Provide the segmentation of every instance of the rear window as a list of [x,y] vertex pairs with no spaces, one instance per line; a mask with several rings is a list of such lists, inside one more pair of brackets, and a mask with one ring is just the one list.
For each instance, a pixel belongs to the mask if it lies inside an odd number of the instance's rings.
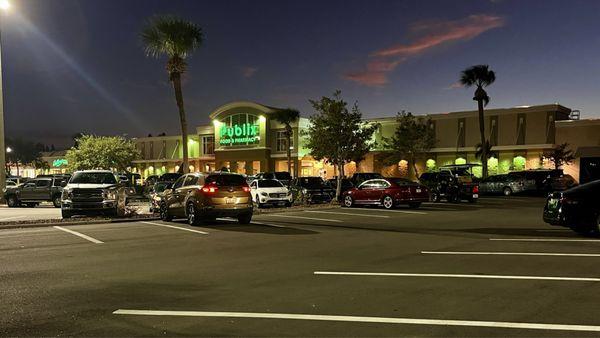
[[263,188],[268,188],[283,187],[282,183],[277,180],[259,180],[258,183],[258,187]]
[[211,175],[206,178],[206,183],[214,183],[218,186],[235,186],[246,185],[247,183],[244,177],[240,175]]

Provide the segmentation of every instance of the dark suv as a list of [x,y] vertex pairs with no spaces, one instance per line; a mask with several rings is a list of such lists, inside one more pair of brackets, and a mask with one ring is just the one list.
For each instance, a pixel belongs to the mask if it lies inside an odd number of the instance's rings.
[[9,207],[17,207],[23,205],[34,207],[41,202],[52,202],[56,208],[61,207],[62,182],[68,178],[61,176],[42,176],[28,181],[25,183],[15,186],[8,187],[4,193],[4,197]]
[[191,173],[180,177],[163,193],[160,213],[162,220],[169,221],[176,217],[187,218],[189,224],[194,225],[199,224],[202,220],[208,221],[213,220],[217,217],[234,217],[242,224],[250,224],[253,213],[253,204],[249,187],[244,177],[238,174],[218,173],[205,174],[201,173]]
[[293,203],[309,204],[318,203],[330,203],[335,194],[335,192],[327,181],[324,180],[320,177],[300,177],[292,180],[289,189],[292,194]]

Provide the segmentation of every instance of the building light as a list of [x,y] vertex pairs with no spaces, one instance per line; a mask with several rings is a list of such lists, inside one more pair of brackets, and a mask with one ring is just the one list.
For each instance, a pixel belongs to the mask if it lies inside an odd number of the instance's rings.
[[260,115],[259,117],[259,121],[261,122],[265,122],[266,121],[266,117],[264,115]]
[[220,126],[221,122],[217,120],[213,120],[213,125],[217,128]]

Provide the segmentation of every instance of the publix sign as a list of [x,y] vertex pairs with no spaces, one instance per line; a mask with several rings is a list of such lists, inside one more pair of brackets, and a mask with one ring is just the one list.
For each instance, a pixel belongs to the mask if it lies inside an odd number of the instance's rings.
[[259,125],[254,123],[245,123],[233,124],[229,125],[225,123],[220,124],[219,133],[220,137],[219,144],[225,146],[236,145],[247,145],[254,144],[259,142]]

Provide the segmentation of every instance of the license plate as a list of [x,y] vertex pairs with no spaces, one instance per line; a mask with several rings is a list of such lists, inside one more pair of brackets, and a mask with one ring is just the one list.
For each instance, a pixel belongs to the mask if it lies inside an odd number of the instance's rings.
[[478,198],[478,194],[473,194],[473,198]]
[[548,202],[548,208],[551,210],[555,210],[557,208],[558,204],[558,199],[550,199]]
[[422,191],[422,190],[418,188],[414,191],[416,191],[416,193],[421,193]]
[[234,197],[229,197],[231,198],[226,198],[226,204],[235,204],[236,200]]
[[283,202],[278,202],[279,207],[280,206],[284,206],[285,204],[285,202],[281,201]]

